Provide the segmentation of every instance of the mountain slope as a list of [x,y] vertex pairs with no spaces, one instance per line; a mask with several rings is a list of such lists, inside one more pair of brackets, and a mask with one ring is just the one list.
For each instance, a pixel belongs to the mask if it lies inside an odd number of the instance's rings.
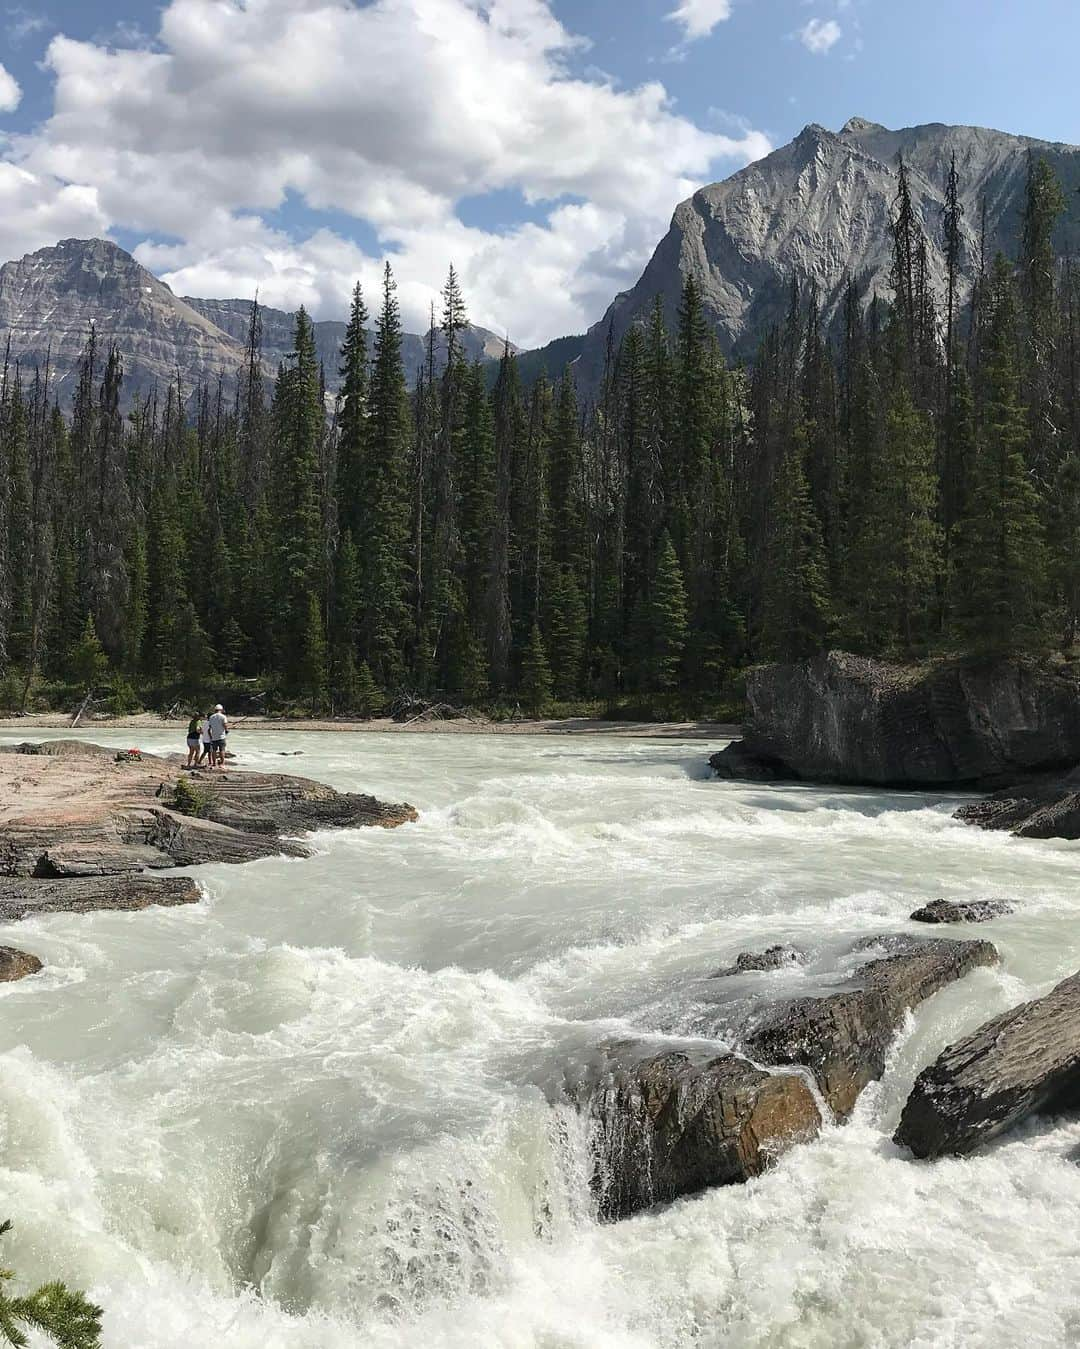
[[[49,362],[51,387],[63,406],[71,405],[77,368],[91,324],[95,326],[103,352],[115,341],[124,362],[123,405],[156,388],[162,391],[179,376],[186,393],[221,379],[228,394],[244,362],[252,300],[181,298],[112,241],[69,239],[0,266],[0,343],[10,339],[12,357],[27,375]],[[295,314],[272,308],[262,308],[262,358],[270,379],[293,348]],[[317,347],[330,391],[337,389],[344,322],[322,321],[314,324]],[[503,355],[504,339],[480,327],[471,327],[462,337],[468,359],[493,360]],[[403,354],[406,376],[411,386],[426,357],[426,337],[404,334]],[[436,361],[444,351],[440,335],[436,334]]]
[[[727,354],[752,360],[766,328],[783,314],[793,276],[816,284],[826,321],[834,320],[848,279],[857,278],[873,293],[889,295],[890,242],[888,231],[895,196],[898,158],[902,154],[909,171],[913,200],[928,237],[933,278],[939,291],[943,288],[942,216],[949,161],[955,153],[964,212],[964,274],[969,283],[977,268],[981,214],[985,200],[988,256],[999,249],[1016,254],[1029,154],[1045,155],[1060,176],[1070,203],[1080,183],[1080,148],[983,129],[933,124],[895,131],[855,117],[837,134],[816,125],[807,126],[794,141],[723,181],[703,188],[677,207],[669,229],[636,285],[616,298],[602,319],[589,330],[578,368],[582,389],[594,390],[601,375],[609,325],[617,342],[631,324],[643,320],[659,294],[669,326],[674,331],[683,277],[692,273],[702,292],[706,311]],[[1063,224],[1058,245],[1064,253],[1080,247],[1080,218],[1075,211]]]
[[233,378],[244,357],[243,347],[180,298],[117,245],[109,241],[68,239],[0,267],[0,340],[10,339],[12,356],[27,371],[50,364],[51,386],[63,404],[71,401],[78,363],[92,322],[105,349],[115,341],[124,359],[126,403],[156,386],[163,390],[179,374],[186,390],[201,382]]

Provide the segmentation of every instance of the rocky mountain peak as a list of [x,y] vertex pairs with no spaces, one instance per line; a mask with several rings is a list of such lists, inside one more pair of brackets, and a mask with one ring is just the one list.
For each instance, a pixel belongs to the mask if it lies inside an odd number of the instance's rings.
[[[1080,149],[983,128],[929,124],[895,130],[855,116],[837,133],[811,123],[791,142],[722,181],[702,188],[676,208],[670,227],[635,287],[619,296],[587,336],[577,367],[581,388],[588,393],[598,387],[610,328],[617,343],[630,325],[644,321],[658,294],[673,331],[685,276],[694,275],[708,316],[727,355],[753,360],[765,331],[784,314],[793,278],[816,288],[826,324],[836,320],[847,284],[857,280],[866,295],[889,295],[891,252],[889,229],[895,202],[899,156],[907,165],[914,204],[927,235],[932,278],[940,293],[944,286],[943,217],[947,176],[954,157],[959,172],[964,234],[963,281],[970,284],[978,258],[977,231],[985,201],[988,248],[1015,256],[1030,153],[1046,155],[1070,196],[1080,185]],[[1062,225],[1059,242],[1062,254],[1080,249],[1080,224],[1069,218]]]

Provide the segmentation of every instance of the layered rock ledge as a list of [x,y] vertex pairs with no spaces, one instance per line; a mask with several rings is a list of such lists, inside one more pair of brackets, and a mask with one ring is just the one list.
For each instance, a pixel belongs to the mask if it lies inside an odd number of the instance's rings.
[[1034,772],[1066,769],[1080,762],[1080,680],[1021,662],[1002,661],[980,665],[950,663],[907,668],[835,651],[801,663],[762,667],[752,672],[746,685],[750,714],[743,738],[711,758],[719,776],[758,781],[782,777],[812,781],[907,787],[1000,786]]
[[858,944],[855,965],[818,995],[792,999],[756,991],[747,1002],[735,996],[718,1004],[713,1034],[729,1048],[719,1055],[697,1044],[658,1052],[655,1043],[623,1043],[607,1047],[599,1079],[586,1086],[582,1099],[589,1115],[593,1162],[592,1185],[600,1216],[610,1220],[716,1185],[738,1183],[754,1177],[795,1144],[815,1137],[825,1116],[847,1121],[864,1086],[883,1075],[888,1049],[908,1010],[975,968],[996,963],[997,951],[988,942],[923,939],[896,935]]
[[9,747],[0,752],[0,918],[16,918],[37,911],[144,908],[153,903],[179,904],[198,898],[197,886],[187,878],[149,876],[145,872],[212,862],[240,863],[276,854],[305,857],[308,850],[291,836],[320,828],[370,826],[392,827],[417,819],[412,806],[385,804],[370,796],[338,792],[324,784],[296,777],[231,769],[211,773],[186,772],[181,760],[143,755],[140,760],[118,760],[116,752],[79,741],[62,740]]
[[993,1019],[968,1037],[946,1048],[936,1061],[919,1075],[903,1111],[894,1140],[921,1158],[969,1153],[1033,1114],[1080,1107],[1080,973],[1060,982],[1047,996],[1021,1005]]

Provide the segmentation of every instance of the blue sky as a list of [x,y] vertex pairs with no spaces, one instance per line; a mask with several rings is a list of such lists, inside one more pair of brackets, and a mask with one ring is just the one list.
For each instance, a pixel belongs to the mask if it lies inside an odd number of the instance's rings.
[[341,314],[354,276],[373,288],[384,256],[394,263],[408,320],[418,324],[451,259],[461,269],[474,318],[529,344],[595,321],[615,291],[633,283],[678,201],[699,184],[725,176],[815,121],[837,130],[852,114],[896,126],[928,121],[971,122],[1049,139],[1080,142],[1080,103],[1074,94],[1080,37],[1080,4],[1063,0],[524,0],[172,0],[52,0],[20,7],[0,4],[0,252],[12,257],[70,234],[110,234],[182,293],[249,295],[257,285],[272,304],[306,303],[321,317]]

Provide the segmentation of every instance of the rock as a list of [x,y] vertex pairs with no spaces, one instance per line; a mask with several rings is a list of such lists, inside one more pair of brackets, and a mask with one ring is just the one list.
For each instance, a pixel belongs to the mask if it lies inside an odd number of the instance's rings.
[[782,945],[775,945],[758,952],[743,952],[738,955],[734,965],[717,970],[712,977],[716,978],[729,976],[747,972],[764,971],[800,965],[806,960],[805,953],[793,947]]
[[748,750],[743,741],[733,741],[722,750],[712,755],[709,761],[717,776],[724,779],[754,782],[767,782],[792,779],[793,773],[777,760],[755,754]]
[[591,1137],[594,1153],[593,1187],[601,1217],[612,1221],[648,1207],[713,1186],[742,1182],[761,1173],[777,1156],[798,1142],[814,1137],[821,1126],[821,1117],[809,1086],[800,1076],[790,1073],[768,1073],[731,1054],[695,1063],[686,1053],[670,1052],[651,1057],[626,1070],[613,1071],[596,1089],[591,1102]]
[[1037,778],[998,792],[987,800],[967,804],[956,811],[954,817],[987,830],[1008,831],[1021,838],[1080,840],[1080,774],[1075,770],[1064,777],[1057,776]]
[[996,948],[984,941],[912,940],[897,952],[867,962],[856,970],[848,988],[826,996],[791,999],[770,1004],[752,1013],[746,1024],[740,1047],[758,1063],[773,1065],[802,1065],[810,1070],[837,1120],[847,1119],[864,1087],[882,1075],[889,1047],[907,1012],[974,968],[997,962]]
[[[337,792],[324,784],[287,775],[232,771],[204,774],[184,772],[180,763],[150,759],[144,762],[103,763],[100,755],[69,748],[56,754],[38,755],[35,747],[25,747],[33,766],[0,759],[0,800],[4,799],[5,782],[10,789],[0,809],[0,874],[44,877],[114,875],[149,869],[216,862],[239,863],[273,855],[307,856],[305,846],[287,836],[318,829],[369,826],[392,827],[418,818],[412,806],[385,804],[368,795]],[[182,814],[173,793],[180,779],[192,785]],[[23,809],[24,793],[38,793],[40,808]]]
[[33,955],[8,946],[0,946],[0,982],[13,982],[42,971],[42,962]]
[[[984,198],[990,247],[1016,257],[1028,155],[1045,155],[1072,193],[1078,183],[1078,150],[986,129],[936,124],[894,130],[854,117],[839,132],[810,124],[793,140],[720,182],[700,188],[676,208],[669,229],[634,287],[618,295],[600,321],[591,327],[574,372],[583,396],[600,387],[608,333],[616,347],[631,326],[645,322],[654,299],[660,298],[671,331],[686,277],[695,279],[710,330],[716,333],[723,352],[753,362],[769,326],[782,321],[791,277],[796,274],[817,296],[825,329],[839,322],[845,285],[855,277],[865,293],[891,298],[889,228],[893,210],[897,155],[903,155],[917,217],[940,220],[950,157],[964,166],[961,286],[966,294],[980,253],[977,234]],[[943,293],[945,272],[939,233],[928,239],[930,283]],[[1076,251],[1079,242],[1074,228],[1056,238],[1065,255]]]
[[910,920],[932,924],[970,922],[979,923],[1014,912],[1013,906],[1005,901],[995,900],[980,900],[956,902],[940,899],[931,902],[910,914]]
[[936,1061],[919,1075],[903,1111],[894,1140],[921,1158],[968,1153],[1033,1114],[1074,1108],[1080,1105],[1080,973],[1063,980],[1045,997],[1023,1004],[991,1020],[967,1038],[946,1048]]
[[0,877],[0,921],[8,922],[45,913],[62,912],[88,912],[100,910],[142,910],[156,905],[171,906],[198,902],[201,894],[197,883],[189,877],[153,877],[138,875],[45,879]]
[[976,666],[948,663],[907,668],[835,651],[795,664],[766,666],[751,672],[747,685],[750,716],[743,739],[713,757],[712,764],[721,775],[743,776],[756,762],[772,773],[778,763],[791,775],[804,780],[923,788],[964,785],[994,785],[1016,780],[1023,775],[1080,761],[1080,681],[1015,660]]

